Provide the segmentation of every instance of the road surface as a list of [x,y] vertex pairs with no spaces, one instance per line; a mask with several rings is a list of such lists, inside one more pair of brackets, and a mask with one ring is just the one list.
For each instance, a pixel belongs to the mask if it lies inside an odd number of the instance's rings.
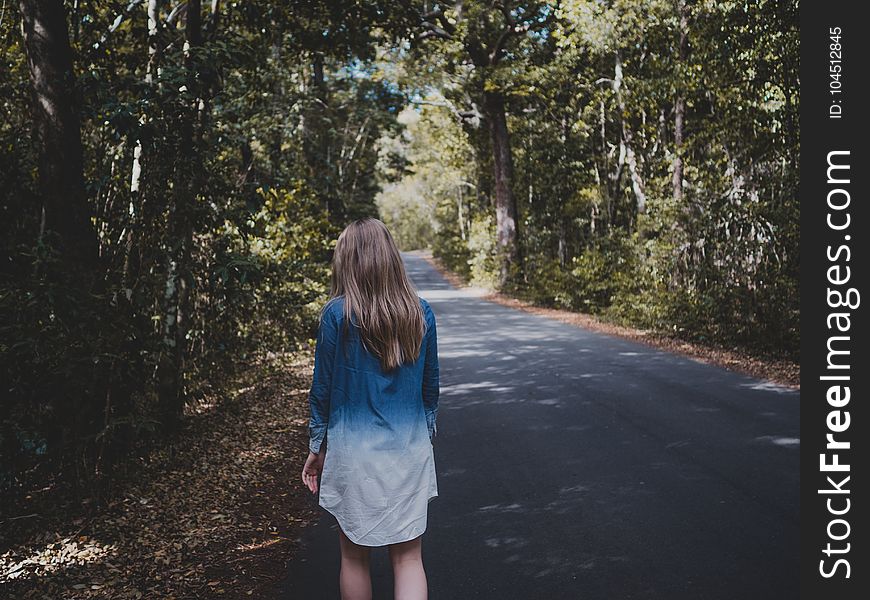
[[[641,598],[712,600],[798,598],[799,551],[799,393],[631,341],[605,335],[480,299],[474,292],[452,288],[418,253],[402,254],[418,292],[432,304],[438,322],[441,375],[441,399],[435,452],[440,496],[431,502],[423,549],[432,600],[618,599]],[[333,518],[323,511],[321,522],[305,530],[303,548],[284,581],[284,598],[338,598],[338,539]],[[392,598],[391,575],[385,549],[373,554],[374,599]]]

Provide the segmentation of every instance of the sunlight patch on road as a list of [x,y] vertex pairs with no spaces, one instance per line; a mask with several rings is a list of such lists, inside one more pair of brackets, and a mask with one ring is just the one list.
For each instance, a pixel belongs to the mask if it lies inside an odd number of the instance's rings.
[[461,350],[439,350],[438,354],[440,359],[449,358],[485,357],[495,353],[491,350],[485,350],[463,349]]
[[769,442],[776,445],[784,447],[796,447],[800,445],[800,439],[798,438],[785,437],[771,436],[761,436],[756,438],[756,441],[764,441]]
[[491,548],[519,548],[528,545],[528,541],[523,538],[509,537],[504,538],[489,538],[484,541],[486,545]]
[[692,440],[686,439],[684,440],[680,440],[666,444],[665,448],[669,449],[672,448],[678,448],[686,446],[690,444]]
[[520,512],[524,510],[521,504],[515,503],[509,504],[503,503],[483,506],[478,509],[479,512]]
[[464,475],[467,471],[466,469],[458,468],[452,468],[454,469],[439,470],[438,475],[441,477],[448,477],[458,475]]
[[441,386],[440,390],[443,395],[463,395],[472,393],[472,391],[479,389],[486,389],[492,391],[509,391],[513,389],[512,387],[507,387],[501,386],[494,382],[490,381],[483,382],[471,382],[460,384]]
[[484,296],[490,293],[486,288],[470,287],[459,289],[418,289],[417,292],[419,296],[429,300],[437,300],[480,297]]
[[761,381],[759,382],[754,382],[741,384],[741,387],[759,391],[774,392],[780,394],[794,394],[798,393],[798,390],[766,381]]

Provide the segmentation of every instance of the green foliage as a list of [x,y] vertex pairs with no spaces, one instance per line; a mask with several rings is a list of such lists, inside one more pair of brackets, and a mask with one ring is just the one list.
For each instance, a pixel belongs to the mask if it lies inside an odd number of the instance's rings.
[[[461,18],[453,3],[435,3],[432,20],[450,35],[433,32],[409,54],[428,99],[425,115],[409,132],[430,150],[424,155],[406,154],[415,174],[419,165],[436,165],[443,174],[456,148],[465,148],[464,179],[475,184],[475,200],[467,204],[466,222],[474,224],[470,232],[458,226],[455,196],[428,194],[438,227],[432,248],[449,265],[479,282],[496,280],[498,259],[492,260],[494,218],[491,151],[480,100],[483,89],[505,93],[515,174],[512,186],[519,214],[519,240],[523,261],[507,291],[541,304],[597,313],[609,319],[700,340],[748,347],[758,352],[796,358],[798,350],[798,154],[797,15],[796,2],[686,3],[687,54],[682,58],[677,48],[681,29],[678,3],[573,0],[557,4],[462,2]],[[509,19],[529,25],[505,35],[501,53],[483,61],[477,50],[490,47]],[[682,147],[675,147],[675,108],[679,97],[685,102]],[[679,197],[672,182],[677,155],[682,159],[683,179]],[[460,142],[442,124],[451,120],[462,134]]]
[[454,236],[461,241],[468,232],[471,205],[477,202],[475,186],[471,183],[471,149],[460,126],[435,106],[441,102],[436,95],[425,100],[420,108],[407,108],[398,116],[404,127],[400,136],[393,137],[386,148],[389,153],[403,158],[403,169],[396,182],[387,184],[376,199],[381,216],[403,249],[429,247],[453,269],[467,275],[469,253],[463,244],[455,242]]
[[498,262],[497,250],[495,242],[496,233],[494,219],[488,214],[482,214],[472,219],[467,245],[470,256],[468,260],[470,279],[471,283],[484,286],[494,286],[497,280]]
[[[60,474],[70,483],[93,483],[112,470],[113,462],[173,430],[184,403],[206,395],[220,395],[231,374],[257,356],[297,349],[315,337],[317,310],[327,294],[332,243],[347,220],[377,213],[375,198],[391,169],[404,169],[400,156],[382,162],[381,140],[401,134],[404,95],[374,67],[378,47],[396,42],[417,19],[406,3],[310,3],[292,7],[258,1],[239,3],[202,3],[202,43],[185,49],[185,12],[168,17],[173,7],[161,2],[158,36],[149,40],[145,2],[125,13],[126,3],[86,3],[68,14],[89,206],[100,254],[95,270],[74,272],[58,257],[52,232],[41,233],[35,140],[31,134],[30,80],[16,5],[7,5],[0,29],[0,103],[0,236],[3,249],[0,272],[0,377],[4,382],[0,424],[0,491],[22,490]],[[407,238],[432,236],[428,220],[421,217]],[[152,42],[160,51],[149,57]]]
[[428,208],[423,202],[413,186],[404,184],[387,184],[378,199],[380,217],[389,228],[397,244],[401,250],[414,250],[432,247],[435,237],[433,219]]
[[327,264],[336,235],[315,199],[300,188],[292,190],[258,190],[264,201],[259,211],[251,216],[256,234],[236,241],[240,251],[246,250],[246,258],[257,270],[259,277],[251,289],[252,310],[245,313],[239,327],[244,328],[250,337],[249,345],[254,350],[267,348],[272,352],[295,349],[300,341],[308,338],[318,311],[328,292],[329,274]]
[[648,319],[639,297],[647,288],[648,280],[641,249],[638,245],[636,236],[629,236],[624,234],[597,240],[594,245],[588,246],[580,256],[573,257],[570,269],[557,281],[561,284],[555,298],[559,305],[578,311],[609,315],[637,324]]

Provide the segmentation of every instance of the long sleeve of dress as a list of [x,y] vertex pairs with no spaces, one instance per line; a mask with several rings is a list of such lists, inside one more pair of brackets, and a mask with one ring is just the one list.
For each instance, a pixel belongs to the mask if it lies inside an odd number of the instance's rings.
[[437,341],[437,331],[435,317],[430,307],[427,306],[427,328],[425,346],[426,351],[423,375],[423,400],[430,439],[434,439],[437,429],[436,423],[440,390],[439,375],[439,367]]
[[319,325],[315,351],[315,361],[313,379],[309,394],[310,417],[309,426],[309,450],[313,453],[318,454],[327,431],[330,411],[331,387],[336,344],[338,335],[338,326],[331,311],[325,311]]

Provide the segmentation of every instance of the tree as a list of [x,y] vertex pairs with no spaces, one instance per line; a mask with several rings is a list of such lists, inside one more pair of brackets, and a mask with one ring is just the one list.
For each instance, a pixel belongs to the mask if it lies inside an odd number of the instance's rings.
[[502,3],[475,2],[437,3],[421,16],[422,33],[418,36],[420,40],[441,39],[451,43],[443,45],[441,51],[447,54],[448,71],[455,69],[454,62],[466,63],[471,69],[466,85],[474,102],[480,106],[488,129],[491,151],[496,223],[496,241],[500,256],[499,284],[503,286],[522,273],[522,249],[514,184],[515,175],[510,133],[507,122],[507,100],[510,93],[512,76],[518,64],[529,60],[546,42],[555,13],[551,4],[538,2]]
[[29,68],[33,101],[32,108],[32,119],[36,145],[38,149],[39,185],[41,200],[39,238],[50,232],[57,235],[57,240],[52,240],[71,265],[86,265],[93,269],[96,259],[95,235],[91,222],[83,175],[82,146],[71,51],[64,8],[62,0],[21,0],[20,5],[25,47]]

